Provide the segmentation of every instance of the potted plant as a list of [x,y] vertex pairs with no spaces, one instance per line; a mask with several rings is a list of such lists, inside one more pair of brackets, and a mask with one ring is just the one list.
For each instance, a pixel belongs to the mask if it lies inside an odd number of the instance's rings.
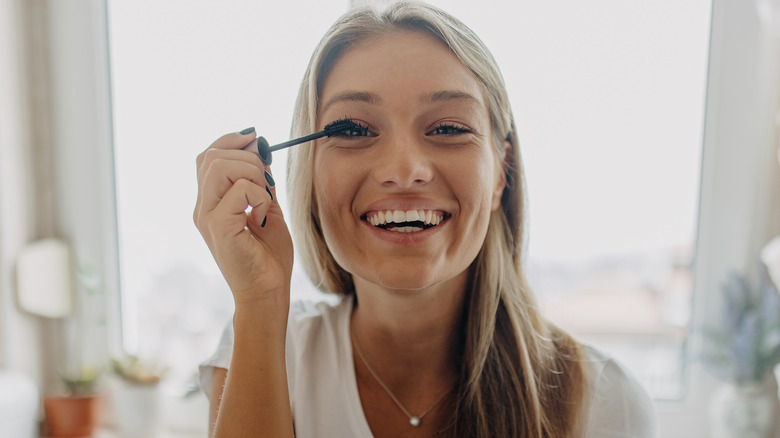
[[128,438],[153,436],[158,426],[159,420],[159,384],[166,372],[166,368],[154,362],[142,360],[132,354],[120,359],[112,359],[112,370],[117,378],[112,386],[111,394],[117,428],[122,436]]
[[101,374],[99,368],[91,367],[84,367],[77,370],[66,370],[59,374],[68,391],[67,395],[51,395],[43,398],[43,404],[46,422],[45,427],[45,436],[54,438],[67,437],[85,437],[92,436],[98,424],[99,414],[99,396],[95,388]]
[[780,408],[777,381],[773,372],[775,367],[780,361],[780,296],[764,270],[759,288],[753,288],[744,275],[732,273],[721,288],[721,311],[718,323],[704,330],[703,363],[711,372],[722,380],[723,384],[714,394],[711,404],[713,438],[752,437],[773,437]]
[[96,389],[106,360],[100,342],[105,325],[105,317],[102,286],[98,277],[90,267],[84,266],[78,269],[76,278],[74,294],[75,304],[72,313],[60,321],[59,331],[64,340],[61,350],[57,351],[55,360],[60,363],[58,367],[60,380],[67,390],[64,396],[61,390],[57,393],[43,397],[45,420],[45,432],[47,437],[90,437],[97,427],[99,419],[100,396]]

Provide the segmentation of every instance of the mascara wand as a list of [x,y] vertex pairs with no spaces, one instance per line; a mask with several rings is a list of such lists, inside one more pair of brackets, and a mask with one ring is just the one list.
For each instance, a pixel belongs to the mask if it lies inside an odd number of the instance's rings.
[[262,136],[257,138],[257,145],[258,153],[264,164],[269,165],[272,163],[272,152],[283,149],[320,138],[327,136],[329,137],[360,126],[350,120],[341,120],[329,124],[321,131],[298,138],[283,142],[273,146],[269,146],[267,141]]

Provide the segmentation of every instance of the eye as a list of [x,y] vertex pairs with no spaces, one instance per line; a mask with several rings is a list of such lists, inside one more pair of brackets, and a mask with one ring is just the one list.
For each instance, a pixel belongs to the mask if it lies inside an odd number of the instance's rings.
[[464,126],[448,123],[443,123],[430,131],[427,135],[445,135],[450,136],[462,134],[471,133],[472,131],[468,128]]
[[361,137],[368,137],[373,136],[368,127],[360,123],[350,119],[343,119],[334,122],[326,126],[325,129],[337,124],[344,127],[331,135],[334,137],[344,137],[348,138]]

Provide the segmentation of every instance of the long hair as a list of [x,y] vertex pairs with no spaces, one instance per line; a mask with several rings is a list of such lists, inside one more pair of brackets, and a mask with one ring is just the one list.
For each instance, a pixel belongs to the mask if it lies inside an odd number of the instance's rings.
[[[464,327],[461,336],[462,359],[453,427],[459,437],[568,437],[576,433],[584,399],[585,383],[580,345],[567,334],[542,317],[524,275],[523,265],[525,238],[525,186],[516,128],[502,76],[491,54],[476,34],[454,17],[430,5],[403,2],[390,5],[387,10],[360,9],[349,12],[336,22],[325,35],[313,54],[300,88],[293,121],[292,136],[301,136],[315,131],[319,93],[333,66],[351,45],[368,37],[408,30],[425,32],[445,44],[482,85],[487,100],[495,153],[506,166],[506,185],[501,200],[501,207],[492,212],[485,241],[471,267],[472,281],[464,306]],[[288,157],[291,221],[299,255],[310,278],[321,290],[344,295],[355,293],[351,275],[338,265],[325,243],[313,194],[313,151],[310,143],[291,150]],[[506,156],[505,142],[511,143],[510,156]]]

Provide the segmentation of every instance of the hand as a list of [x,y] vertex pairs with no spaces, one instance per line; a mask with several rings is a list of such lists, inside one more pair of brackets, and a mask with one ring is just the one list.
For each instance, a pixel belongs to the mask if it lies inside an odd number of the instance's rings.
[[289,290],[293,259],[293,247],[289,232],[278,204],[272,178],[266,179],[266,172],[270,178],[270,167],[265,166],[257,154],[241,149],[256,140],[253,131],[247,134],[233,133],[222,136],[197,157],[198,196],[194,212],[194,221],[210,250],[233,293],[236,304],[255,301],[285,293],[289,303]]

